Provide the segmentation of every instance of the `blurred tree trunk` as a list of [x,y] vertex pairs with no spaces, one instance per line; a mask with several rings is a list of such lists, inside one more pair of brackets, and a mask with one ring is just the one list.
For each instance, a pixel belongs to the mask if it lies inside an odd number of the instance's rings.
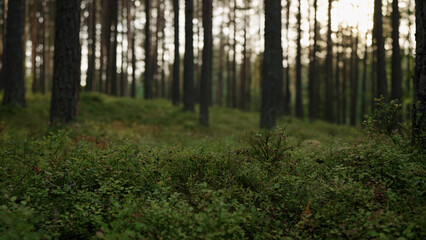
[[302,75],[301,54],[301,40],[302,36],[301,23],[301,0],[299,0],[298,10],[297,17],[297,30],[298,34],[297,39],[297,45],[296,66],[296,117],[303,120],[304,116],[303,106],[302,99]]
[[88,26],[89,40],[88,64],[87,77],[85,91],[89,92],[93,91],[94,85],[95,73],[96,49],[96,45],[97,41],[96,36],[96,19],[97,7],[96,0],[92,0],[90,3],[89,8],[89,22]]
[[217,80],[216,99],[216,103],[219,107],[223,105],[223,81],[224,79],[223,74],[224,68],[223,68],[224,48],[224,43],[223,28],[223,24],[221,24],[220,29],[219,37],[220,41],[219,46],[218,68],[217,76]]
[[336,114],[337,124],[342,124],[342,115],[341,88],[341,80],[340,76],[341,74],[341,70],[340,66],[342,57],[342,51],[340,50],[342,47],[341,27],[339,25],[339,29],[335,36],[337,36],[336,47],[337,55],[335,69],[335,94],[336,92],[335,98],[337,99],[336,104]]
[[[399,11],[398,0],[393,0],[392,5],[392,61],[391,92],[391,100],[397,100],[402,105],[402,74],[401,59],[401,55],[399,41],[400,12]],[[402,122],[402,116],[397,116],[397,122]],[[397,127],[397,125],[394,126]]]
[[130,34],[130,38],[131,58],[132,71],[131,82],[131,97],[135,99],[137,95],[136,90],[136,63],[135,42],[135,27],[136,11],[135,6],[133,1],[129,1],[128,16],[128,23],[130,31],[129,36]]
[[247,16],[244,16],[244,20],[243,41],[243,49],[242,53],[243,57],[242,61],[240,79],[240,93],[239,108],[242,110],[246,110],[247,106],[246,105],[246,101],[247,81],[247,66],[248,62],[247,55],[247,27],[248,29],[247,22]]
[[366,113],[366,106],[367,106],[366,102],[366,98],[367,86],[366,88],[367,80],[367,69],[368,49],[368,33],[366,33],[364,41],[365,41],[364,51],[363,66],[362,86],[361,99],[361,124],[364,120],[364,117]]
[[358,108],[358,102],[359,72],[359,67],[358,48],[359,38],[358,33],[358,29],[356,35],[351,37],[351,42],[355,42],[352,45],[351,67],[352,71],[351,78],[351,94],[350,121],[350,125],[355,126],[357,121],[356,121],[358,114],[357,116]]
[[426,3],[422,0],[416,0],[416,64],[414,76],[414,98],[412,123],[413,127],[412,134],[412,144],[421,146],[422,148],[426,147]]
[[[284,114],[288,116],[290,116],[290,104],[291,100],[290,83],[290,72],[289,53],[289,49],[286,49],[285,58],[286,63],[287,63],[285,68],[284,99]],[[291,0],[287,0],[286,11],[286,34],[287,48],[289,48],[289,44],[290,40],[289,36],[290,28],[289,30],[290,18],[290,14]]]
[[114,96],[118,96],[118,91],[117,70],[117,59],[118,31],[117,26],[118,28],[118,0],[112,0],[111,11],[111,17],[112,25],[111,23],[112,31],[112,45],[110,45],[111,49],[110,50],[110,54],[111,58],[109,58],[109,65],[111,81],[111,91],[110,93]]
[[172,102],[175,106],[179,104],[180,100],[180,60],[179,45],[180,47],[179,40],[179,30],[180,26],[179,21],[179,0],[173,0],[174,20],[174,61],[173,68],[172,89]]
[[208,111],[210,99],[211,94],[208,92],[212,90],[210,86],[212,83],[212,66],[213,48],[212,25],[213,16],[212,13],[212,0],[203,0],[203,18],[204,40],[202,62],[202,70],[200,90],[200,115],[199,120],[201,125],[208,126],[209,124],[209,111]]
[[6,11],[5,0],[0,0],[0,92],[3,88],[3,75],[4,61],[5,39],[6,19]]
[[326,120],[331,123],[335,122],[334,111],[335,102],[333,98],[334,93],[333,92],[333,65],[332,67],[333,61],[333,51],[332,30],[331,17],[332,4],[333,0],[328,0],[328,19],[327,26],[328,30],[327,35],[327,44],[326,67],[325,89],[326,101],[325,108]]
[[282,27],[281,20],[281,1],[271,0],[264,0],[265,12],[265,47],[262,70],[262,100],[261,107],[260,126],[261,128],[274,129],[276,124],[277,110],[277,105],[276,103],[278,99],[280,89],[278,89],[279,83],[283,77],[283,68],[282,64],[283,56],[283,52],[281,42],[281,31]]
[[43,95],[45,94],[46,88],[45,90],[46,80],[46,69],[47,65],[46,64],[47,60],[46,43],[45,38],[46,40],[46,26],[48,21],[47,18],[47,11],[49,10],[47,5],[46,0],[43,0],[42,3],[41,16],[42,14],[43,21],[41,24],[41,47],[42,45],[41,59],[42,63],[40,67],[40,90]]
[[382,0],[375,0],[374,5],[374,24],[373,41],[375,48],[377,60],[377,93],[376,97],[384,96],[387,100],[387,87],[386,72],[385,51],[384,46],[383,27]]
[[54,73],[52,93],[50,113],[50,120],[51,124],[60,123],[67,123],[75,119],[77,114],[78,90],[80,83],[80,41],[79,37],[80,29],[80,0],[57,0],[56,5],[55,49],[54,58]]
[[312,121],[317,119],[318,111],[318,104],[317,93],[318,89],[317,82],[317,47],[317,37],[318,39],[317,32],[318,32],[317,25],[317,0],[314,0],[314,18],[313,43],[312,52],[310,57],[309,86],[309,119]]
[[184,68],[184,102],[183,100],[184,105],[183,110],[186,111],[191,111],[191,112],[195,111],[195,104],[194,81],[194,60],[193,37],[193,13],[194,9],[193,0],[185,0],[185,45]]
[[237,6],[237,2],[236,0],[232,1],[234,2],[232,11],[233,15],[232,13],[233,36],[232,43],[233,43],[232,48],[232,76],[231,87],[232,95],[231,93],[232,99],[232,108],[237,108],[238,105],[237,100],[237,78],[236,57],[237,39],[236,35],[237,33],[236,16]]
[[151,17],[150,10],[150,0],[145,0],[145,14],[146,18],[145,27],[145,64],[144,85],[144,98],[147,99],[153,99],[152,82],[151,55],[150,57],[151,52],[151,48],[150,44],[151,38],[150,21]]
[[7,22],[6,29],[7,27],[5,39],[6,49],[4,60],[4,88],[3,105],[11,105],[21,107],[25,107],[26,103],[25,98],[24,69],[24,50],[23,46],[24,22],[25,0],[13,0],[8,2]]
[[32,49],[31,54],[32,77],[32,93],[34,94],[38,92],[38,85],[39,81],[37,71],[37,54],[38,43],[39,37],[38,38],[39,28],[39,23],[37,11],[38,13],[40,9],[39,4],[39,2],[34,0],[30,2],[30,9],[31,7],[30,14],[31,36]]

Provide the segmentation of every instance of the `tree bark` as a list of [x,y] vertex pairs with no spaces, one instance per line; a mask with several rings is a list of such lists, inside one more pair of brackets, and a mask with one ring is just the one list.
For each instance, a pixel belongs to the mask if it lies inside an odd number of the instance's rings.
[[274,129],[276,124],[277,110],[277,102],[279,95],[278,91],[283,89],[278,89],[279,83],[283,77],[283,68],[282,64],[283,56],[283,52],[281,42],[281,31],[282,27],[281,20],[281,1],[271,0],[264,0],[265,12],[265,49],[262,70],[262,101],[261,105],[260,128]]
[[201,125],[208,126],[209,124],[209,111],[208,111],[210,99],[211,94],[209,92],[211,89],[210,85],[212,81],[212,60],[213,48],[212,25],[212,0],[203,0],[203,17],[204,39],[202,67],[202,73],[200,87],[200,113],[199,120]]
[[313,121],[317,119],[318,111],[318,104],[317,93],[318,89],[317,82],[317,56],[316,58],[317,52],[317,0],[314,0],[314,25],[313,44],[312,53],[310,57],[310,65],[309,88],[309,118],[312,122]]
[[417,145],[422,147],[426,147],[426,3],[422,0],[416,0],[416,64],[414,76],[414,94],[413,115],[412,126],[413,124],[412,137],[412,144]]
[[67,123],[75,119],[77,112],[78,94],[78,90],[80,83],[80,41],[79,37],[80,29],[80,0],[57,0],[56,5],[56,19],[54,65],[54,72],[52,93],[50,113],[50,120],[51,124],[60,123]]
[[6,49],[4,61],[4,88],[3,105],[10,105],[20,107],[25,107],[26,103],[25,98],[24,69],[24,51],[23,46],[24,22],[25,0],[10,0],[8,4],[7,20],[5,41]]
[[327,44],[326,67],[325,89],[326,101],[325,108],[326,120],[331,123],[335,122],[334,113],[334,108],[335,102],[333,99],[333,73],[333,66],[332,68],[333,60],[333,42],[331,37],[332,33],[331,15],[332,5],[333,0],[328,0],[328,19],[327,26],[328,30],[327,35]]
[[[357,122],[358,103],[358,99],[359,73],[359,68],[358,63],[359,65],[358,48],[359,39],[358,34],[358,30],[355,36],[355,42],[352,46],[352,63],[351,67],[353,70],[351,76],[352,81],[351,82],[351,100],[350,121],[351,126],[355,126]],[[352,39],[354,38],[353,36]]]
[[373,41],[375,48],[377,60],[377,93],[376,97],[382,96],[387,100],[387,81],[386,72],[385,51],[384,46],[383,27],[382,0],[375,0],[374,9],[374,24]]
[[152,82],[151,55],[150,57],[151,50],[150,43],[151,39],[150,20],[151,17],[150,12],[150,0],[145,0],[145,13],[146,17],[145,30],[145,64],[144,85],[144,98],[147,99],[153,99]]
[[[393,0],[392,5],[392,59],[392,63],[391,96],[391,100],[396,100],[400,103],[402,103],[402,76],[401,57],[399,41],[399,28],[400,22],[399,24],[400,19],[399,6],[398,7],[399,0]],[[402,120],[401,116],[398,115],[397,122],[401,122]]]
[[89,24],[88,28],[89,34],[89,43],[88,64],[87,77],[85,91],[89,92],[93,91],[94,85],[95,73],[96,49],[96,45],[97,41],[96,36],[96,21],[97,3],[96,5],[97,0],[92,0],[89,6]]
[[[290,104],[291,100],[290,83],[290,70],[289,55],[288,50],[290,49],[287,49],[285,56],[286,63],[285,74],[284,99],[284,114],[288,116],[290,116]],[[290,28],[289,30],[290,18],[290,14],[291,0],[287,0],[286,11],[286,33],[287,47],[289,47],[289,44],[290,40],[289,36]]]
[[184,102],[183,100],[184,105],[183,110],[186,111],[191,111],[191,112],[195,111],[195,103],[194,80],[194,65],[193,32],[193,13],[194,9],[193,0],[185,0],[185,44],[184,67]]
[[296,117],[303,120],[304,116],[303,106],[302,99],[302,80],[301,51],[301,39],[302,35],[301,24],[301,0],[299,0],[299,3],[297,17],[297,30],[298,34],[297,41],[297,45],[296,66]]
[[179,19],[179,0],[173,0],[174,20],[174,57],[172,85],[172,102],[175,106],[179,104],[180,100],[180,63],[179,42],[179,26],[180,28]]

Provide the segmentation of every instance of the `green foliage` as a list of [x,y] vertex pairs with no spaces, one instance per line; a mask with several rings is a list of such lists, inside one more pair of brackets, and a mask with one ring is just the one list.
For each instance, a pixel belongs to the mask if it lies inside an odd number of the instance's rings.
[[[217,118],[229,122],[213,125],[211,130],[197,126],[196,116],[184,114],[162,102],[147,103],[131,100],[117,100],[98,95],[83,95],[84,106],[80,119],[66,130],[34,129],[25,133],[21,129],[31,129],[28,123],[12,121],[20,112],[2,116],[0,122],[5,121],[4,130],[0,132],[0,239],[233,239],[422,239],[426,237],[424,231],[425,153],[419,150],[358,137],[350,129],[319,123],[311,125],[289,118],[282,120],[281,125],[288,125],[285,135],[282,131],[248,131],[247,135],[239,132],[256,125],[256,116],[223,109],[215,109]],[[153,113],[149,117],[131,110],[147,107]],[[41,124],[40,115],[34,115],[34,121]],[[341,140],[344,135],[352,135],[354,139]],[[234,119],[247,119],[245,123],[240,123]],[[175,130],[182,131],[182,135],[170,132]],[[36,106],[45,104],[34,100]],[[28,112],[35,112],[30,104]]]
[[398,123],[398,119],[402,118],[403,111],[402,110],[402,106],[397,100],[393,100],[389,102],[386,102],[383,96],[380,98],[375,98],[375,108],[371,114],[372,115],[366,116],[364,123],[370,136],[374,137],[378,137],[381,135],[385,135],[391,139],[394,143],[401,142],[402,138],[408,139],[410,135],[407,126]]

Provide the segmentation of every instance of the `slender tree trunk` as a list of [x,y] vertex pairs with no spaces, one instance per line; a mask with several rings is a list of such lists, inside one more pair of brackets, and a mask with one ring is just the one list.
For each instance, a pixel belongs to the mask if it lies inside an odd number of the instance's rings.
[[413,127],[412,132],[412,144],[420,146],[424,149],[426,146],[426,5],[425,1],[421,0],[416,0],[416,64],[414,76],[414,98],[412,123]]
[[333,72],[333,66],[332,68],[333,60],[333,44],[331,36],[332,34],[331,13],[333,0],[328,0],[328,20],[327,25],[328,29],[327,36],[327,47],[326,64],[325,93],[326,97],[325,112],[326,116],[326,120],[331,123],[335,121],[334,114],[334,109],[335,101],[333,101]]
[[240,95],[239,106],[241,110],[246,110],[246,96],[247,86],[246,88],[247,80],[247,60],[248,62],[247,55],[247,18],[248,17],[244,16],[244,31],[243,38],[244,40],[243,45],[243,49],[242,56],[243,54],[243,59],[241,67],[240,82]]
[[212,19],[213,21],[212,10],[213,6],[212,4],[212,0],[203,0],[203,17],[204,39],[202,69],[202,75],[200,88],[200,113],[199,120],[201,125],[208,126],[209,124],[209,105],[211,93],[210,95],[209,91],[211,90],[212,74],[213,36],[212,38]]
[[237,2],[238,1],[234,0],[233,11],[232,19],[233,31],[233,41],[232,49],[233,47],[232,54],[233,52],[232,59],[232,95],[231,93],[232,99],[232,108],[236,108],[238,107],[237,84],[237,78],[236,57],[237,39],[236,35],[237,33],[236,16],[237,6]]
[[180,100],[180,57],[179,48],[180,44],[179,37],[179,26],[180,28],[179,19],[179,0],[173,0],[174,20],[174,47],[175,45],[174,53],[174,57],[172,85],[172,102],[175,106],[179,104]]
[[54,73],[52,95],[50,113],[50,121],[52,124],[59,123],[67,123],[75,119],[77,114],[78,90],[80,83],[80,41],[79,37],[80,29],[80,0],[57,0],[56,5],[56,19],[55,42],[54,65]]
[[111,54],[111,59],[109,63],[110,65],[111,87],[111,94],[114,96],[118,96],[118,90],[117,69],[117,60],[118,30],[118,0],[113,0],[112,3],[111,7],[112,33],[113,34],[112,39],[112,43],[110,52]]
[[150,0],[145,0],[145,13],[146,17],[145,30],[145,66],[144,87],[144,98],[147,99],[152,99],[153,97],[152,87],[151,58],[150,54],[151,52],[150,42],[151,38],[150,21],[151,16],[150,13]]
[[368,38],[368,33],[366,33],[365,40],[364,52],[363,67],[362,85],[361,102],[361,122],[365,121],[364,120],[364,117],[366,113],[366,98],[367,86],[366,88],[367,80],[367,68],[368,50],[368,46],[367,42]]
[[223,104],[223,74],[224,68],[223,68],[224,48],[224,43],[223,28],[221,24],[220,29],[220,33],[219,53],[217,79],[216,101],[216,103],[218,106],[222,106]]
[[6,49],[4,61],[4,88],[3,105],[9,105],[21,107],[25,107],[26,103],[25,98],[24,73],[24,51],[23,46],[24,22],[25,0],[12,0],[8,2],[8,6],[6,32],[7,33],[5,39]]
[[282,63],[283,57],[283,53],[281,41],[281,31],[282,27],[281,20],[281,1],[271,0],[264,0],[265,12],[265,49],[262,70],[262,100],[261,107],[260,126],[261,128],[274,129],[276,124],[277,110],[277,101],[279,96],[278,92],[283,89],[278,89],[279,83],[283,77],[283,68]]
[[94,85],[95,73],[96,49],[96,45],[97,41],[96,36],[96,19],[97,7],[96,0],[92,0],[89,6],[89,25],[88,29],[89,33],[89,41],[88,64],[87,77],[85,90],[89,92],[93,91]]
[[377,93],[376,97],[384,96],[387,100],[387,89],[386,70],[385,53],[384,44],[383,31],[382,0],[375,0],[374,9],[374,29],[373,40],[375,47],[377,59]]
[[301,0],[299,0],[299,3],[297,17],[297,30],[298,34],[297,41],[297,45],[296,66],[296,117],[302,119],[304,118],[303,104],[302,101],[302,76],[301,55],[301,39],[302,35],[301,24]]
[[[290,83],[290,72],[289,53],[289,49],[288,49],[287,50],[285,54],[286,67],[285,72],[285,76],[284,97],[284,114],[290,116],[290,104],[291,100]],[[290,14],[291,0],[287,0],[286,11],[286,32],[287,48],[288,48],[289,48],[289,44],[290,40],[289,36],[290,28],[289,30],[290,18]]]
[[45,94],[46,73],[46,69],[47,65],[46,64],[47,60],[46,51],[46,40],[45,42],[46,35],[47,15],[48,14],[47,10],[48,10],[46,1],[44,0],[43,0],[42,5],[43,6],[42,10],[43,22],[41,26],[41,40],[42,50],[41,57],[42,61],[40,73],[40,90],[43,95]]
[[[398,0],[393,0],[392,5],[393,10],[392,11],[392,67],[391,100],[397,100],[402,105],[402,74],[400,45],[399,44],[399,27],[400,15],[399,11]],[[402,122],[402,116],[398,116],[395,125],[396,129],[398,127],[397,124],[398,122]]]
[[185,0],[185,45],[184,68],[184,108],[183,106],[184,111],[191,111],[191,112],[195,111],[195,104],[194,81],[194,67],[193,32],[193,13],[194,9],[193,0]]
[[[358,46],[359,38],[358,34],[358,30],[355,37],[355,43],[353,44],[352,51],[352,59],[353,65],[352,63],[351,67],[353,70],[351,76],[352,80],[351,89],[351,102],[350,121],[351,126],[355,126],[357,122],[356,120],[358,115],[357,116],[358,108],[358,101],[359,71],[359,60],[357,50],[358,52]],[[354,38],[353,36],[352,39]]]
[[5,0],[0,0],[0,46],[0,91],[3,90],[3,77],[4,59],[5,42],[6,16],[6,11]]
[[317,50],[317,0],[314,0],[314,24],[313,45],[311,59],[310,63],[309,90],[309,119],[312,121],[317,119],[318,111],[318,104],[317,93],[318,89],[317,82],[317,56],[316,58]]
[[[342,44],[343,43],[338,41],[336,44],[337,54],[335,69],[335,94],[336,92],[335,98],[337,99],[336,104],[336,114],[337,124],[342,124],[342,115],[341,96],[341,81],[340,76],[341,72],[340,65],[342,57],[342,53],[339,49],[341,48]],[[337,33],[335,34],[339,37],[336,38],[341,41],[341,34]],[[339,28],[339,32],[342,32],[340,31],[340,26]]]
[[31,53],[32,61],[32,77],[33,75],[32,84],[32,93],[34,94],[38,92],[37,86],[39,81],[37,71],[37,60],[36,62],[37,57],[38,39],[39,41],[38,35],[39,29],[38,31],[39,25],[39,23],[37,13],[39,10],[39,2],[33,1],[32,0],[30,17],[31,25],[31,35],[32,49]]

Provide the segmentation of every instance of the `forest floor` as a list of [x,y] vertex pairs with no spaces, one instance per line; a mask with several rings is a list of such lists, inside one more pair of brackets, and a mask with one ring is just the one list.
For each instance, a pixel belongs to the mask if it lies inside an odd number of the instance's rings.
[[274,132],[258,130],[259,115],[214,106],[210,112],[210,128],[198,125],[198,113],[186,113],[164,100],[148,101],[109,97],[96,94],[82,94],[80,103],[78,120],[66,127],[48,128],[49,97],[33,96],[29,98],[25,109],[0,108],[0,239],[89,239],[305,239],[309,238],[330,239],[426,239],[425,189],[425,151],[411,147],[403,132],[390,137],[373,131],[330,124],[319,121],[313,123],[286,117],[278,121],[279,128]]

